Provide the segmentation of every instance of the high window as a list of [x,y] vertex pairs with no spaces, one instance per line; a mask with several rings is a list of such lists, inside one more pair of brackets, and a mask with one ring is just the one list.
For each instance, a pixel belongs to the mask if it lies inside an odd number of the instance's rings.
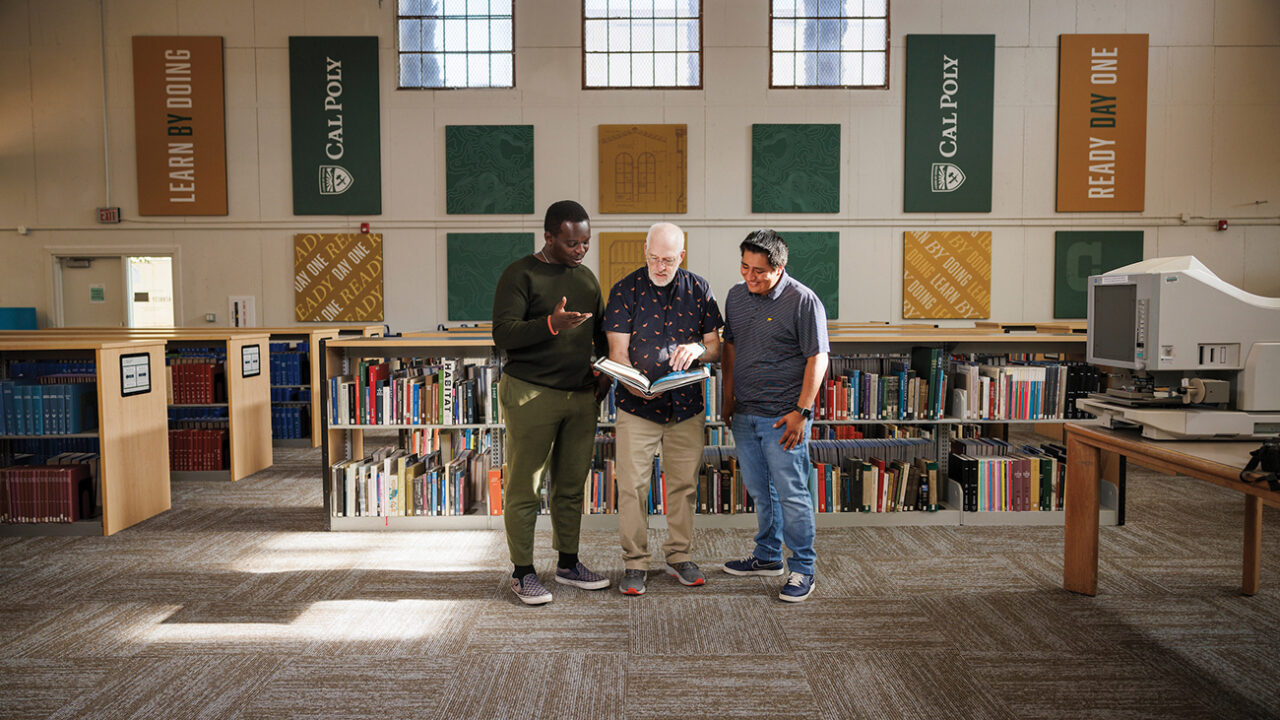
[[584,88],[701,88],[701,4],[699,0],[583,0]]
[[513,18],[513,0],[398,0],[397,17],[399,88],[474,88],[514,86]]
[[888,0],[771,0],[770,35],[770,86],[776,88],[819,87],[854,88],[886,88],[888,84]]

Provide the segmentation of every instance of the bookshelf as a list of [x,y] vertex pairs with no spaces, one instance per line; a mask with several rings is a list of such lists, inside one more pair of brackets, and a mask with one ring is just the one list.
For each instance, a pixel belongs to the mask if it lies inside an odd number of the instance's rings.
[[[0,525],[0,535],[111,535],[170,508],[169,456],[163,370],[165,366],[165,344],[155,340],[124,341],[96,338],[53,337],[37,339],[0,337],[0,364],[7,369],[10,361],[92,361],[97,408],[96,429],[76,434],[7,435],[0,439],[3,443],[33,437],[54,442],[64,438],[97,438],[99,459],[98,473],[100,517],[69,523],[9,523]],[[122,379],[122,367],[136,368],[140,362],[147,366],[150,376],[149,391],[141,392],[131,378],[127,396]]]
[[[842,328],[831,337],[832,354],[898,352],[921,346],[938,348],[947,354],[990,353],[1082,354],[1086,337],[1073,333],[1008,333],[980,328],[941,328],[874,324]],[[322,373],[325,378],[351,373],[352,363],[359,358],[467,357],[492,358],[497,355],[489,335],[469,329],[410,333],[394,338],[326,341]],[[471,515],[447,517],[334,517],[329,506],[330,466],[338,460],[364,457],[364,433],[374,431],[399,433],[430,426],[412,425],[330,425],[327,412],[324,455],[326,507],[331,529],[501,529],[501,516]],[[947,480],[940,486],[941,510],[927,512],[817,513],[818,527],[937,525],[1063,525],[1063,512],[962,511],[960,484]],[[817,421],[817,425],[923,425],[934,429],[928,456],[939,462],[939,478],[946,478],[946,462],[950,447],[950,427],[960,425],[983,425],[997,428],[1013,424],[1058,427],[1068,420],[967,420],[945,416],[938,419]],[[697,526],[711,528],[756,528],[754,514],[699,514]],[[1123,502],[1122,491],[1103,487],[1104,502],[1100,522],[1115,525],[1118,505]],[[586,514],[583,519],[583,529],[616,529],[616,515]],[[438,426],[447,429],[503,430],[500,423],[474,426]],[[665,515],[650,514],[650,527],[665,528]]]

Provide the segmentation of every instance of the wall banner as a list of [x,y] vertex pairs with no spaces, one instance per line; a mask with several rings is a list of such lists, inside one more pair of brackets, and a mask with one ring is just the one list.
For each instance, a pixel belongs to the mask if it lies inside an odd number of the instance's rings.
[[1131,231],[1056,231],[1055,236],[1054,292],[1054,319],[1085,319],[1087,315],[1087,292],[1089,276],[1101,274],[1143,260],[1143,230]]
[[993,109],[995,37],[991,35],[907,35],[904,177],[904,212],[991,212]]
[[381,213],[381,176],[378,52],[377,37],[294,37],[289,40],[294,215],[368,215]]
[[1057,212],[1144,211],[1147,107],[1148,34],[1124,34],[1120,35],[1060,35],[1057,179]]
[[963,232],[959,231],[905,232],[904,240],[903,319],[977,319],[990,318],[992,235],[990,231]]
[[133,55],[138,208],[139,216],[227,215],[227,190],[222,37],[133,36]]
[[598,130],[599,158],[599,212],[605,213],[687,213],[687,126],[683,124],[663,125],[599,125]]
[[299,234],[294,236],[295,258],[295,320],[301,322],[380,322],[384,321],[383,302],[383,247],[381,234]]

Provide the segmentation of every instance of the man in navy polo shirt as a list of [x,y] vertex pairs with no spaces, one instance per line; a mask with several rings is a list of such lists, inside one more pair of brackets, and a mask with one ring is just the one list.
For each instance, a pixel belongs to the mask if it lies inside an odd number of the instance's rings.
[[[626,571],[618,589],[626,595],[643,595],[649,564],[647,509],[653,458],[661,447],[666,487],[668,539],[663,546],[667,572],[685,586],[703,585],[706,579],[690,557],[697,473],[701,463],[705,423],[702,384],[683,386],[652,397],[618,384],[617,448],[619,529]],[[696,362],[712,362],[720,357],[719,327],[723,324],[719,309],[707,280],[679,267],[685,256],[683,230],[665,221],[650,228],[645,243],[646,265],[626,276],[611,288],[604,323],[611,360],[638,368],[650,381],[689,367]]]
[[814,509],[808,487],[811,410],[827,368],[829,348],[825,308],[814,292],[784,272],[788,257],[787,243],[774,230],[753,231],[740,245],[742,282],[727,293],[722,364],[724,398],[721,415],[732,428],[742,480],[755,502],[758,526],[753,553],[745,559],[725,562],[724,572],[734,575],[782,576],[782,542],[793,552],[787,564],[790,574],[778,597],[793,603],[807,599],[813,592],[816,555],[814,551],[815,526]]

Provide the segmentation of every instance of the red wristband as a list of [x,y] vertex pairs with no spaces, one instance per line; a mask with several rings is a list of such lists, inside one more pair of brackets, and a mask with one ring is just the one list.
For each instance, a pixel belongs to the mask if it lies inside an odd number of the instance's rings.
[[558,331],[556,331],[552,325],[551,321],[551,317],[549,314],[547,317],[547,322],[549,330],[553,336],[558,335]]

